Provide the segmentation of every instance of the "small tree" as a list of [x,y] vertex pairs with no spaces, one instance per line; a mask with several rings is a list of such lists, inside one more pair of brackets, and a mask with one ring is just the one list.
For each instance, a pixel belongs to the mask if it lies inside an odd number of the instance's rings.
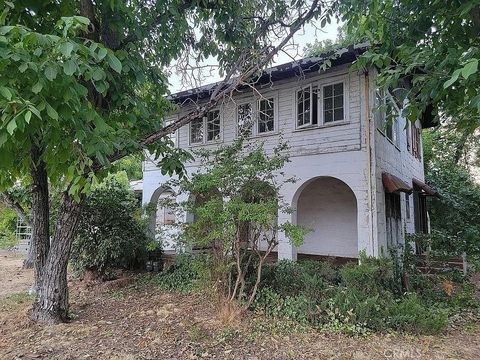
[[[275,148],[272,155],[266,155],[262,144],[253,145],[239,139],[232,145],[222,147],[214,151],[202,151],[197,154],[203,170],[180,182],[180,189],[191,194],[190,199],[179,206],[186,211],[194,214],[194,222],[185,225],[183,238],[192,248],[209,248],[211,253],[211,272],[220,292],[228,296],[229,301],[237,300],[244,302],[245,309],[249,307],[254,300],[262,275],[262,269],[268,257],[279,243],[278,234],[281,230],[294,245],[300,245],[303,241],[305,229],[287,222],[278,224],[277,217],[278,212],[290,213],[291,209],[283,200],[280,194],[280,189],[284,183],[294,181],[293,177],[288,179],[281,170],[288,159],[286,155],[287,145],[282,144]],[[247,286],[246,281],[247,274],[253,269],[255,274],[253,286]]]

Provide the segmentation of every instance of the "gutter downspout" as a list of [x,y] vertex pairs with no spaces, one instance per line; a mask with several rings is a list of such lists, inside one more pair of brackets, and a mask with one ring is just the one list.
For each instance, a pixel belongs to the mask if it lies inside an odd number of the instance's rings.
[[375,249],[374,232],[374,227],[373,220],[374,216],[373,211],[373,196],[372,185],[373,169],[372,160],[373,158],[372,154],[371,133],[372,131],[371,127],[370,106],[370,87],[369,74],[368,70],[365,70],[364,75],[365,80],[364,84],[365,98],[365,108],[366,130],[366,140],[367,152],[368,172],[367,176],[368,194],[368,199],[369,231],[369,238],[370,244],[372,251],[372,256],[377,257],[377,249]]

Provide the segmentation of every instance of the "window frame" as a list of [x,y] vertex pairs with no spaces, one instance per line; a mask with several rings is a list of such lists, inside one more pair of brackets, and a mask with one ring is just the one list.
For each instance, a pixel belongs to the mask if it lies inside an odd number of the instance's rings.
[[[268,93],[260,94],[257,96],[243,99],[236,102],[235,112],[236,128],[236,138],[240,137],[240,131],[238,119],[238,108],[243,105],[248,104],[251,106],[254,120],[252,126],[250,135],[246,138],[251,138],[274,135],[274,134],[278,134],[278,92],[266,92]],[[265,100],[269,100],[273,100],[273,130],[266,132],[259,132],[259,117],[260,101]]]
[[[387,132],[388,127],[386,127],[385,125],[387,121],[387,115],[386,110],[380,109],[380,107],[387,106],[387,101],[391,102],[391,108],[398,112],[396,108],[396,103],[389,91],[385,91],[384,89],[375,89],[375,102],[374,111],[378,114],[373,114],[382,116],[381,117],[382,128],[379,127],[377,123],[377,119],[374,119],[375,127],[384,137],[398,149],[400,148],[400,133],[399,122],[400,112],[393,119],[392,123],[389,127],[390,127],[392,132],[392,136],[390,137]],[[377,94],[381,93],[382,104],[378,104],[377,102],[379,98]]]
[[254,136],[255,130],[255,114],[256,112],[255,107],[255,103],[250,100],[242,100],[244,101],[239,101],[236,103],[235,110],[236,131],[236,137],[239,138],[241,134],[240,133],[239,119],[239,115],[238,111],[239,107],[246,105],[250,105],[250,106],[252,110],[252,116],[253,120],[252,125],[250,129],[250,134],[246,138],[250,138]]
[[[328,126],[333,124],[340,123],[347,121],[348,116],[347,109],[348,108],[347,103],[347,90],[348,88],[346,78],[336,79],[331,79],[330,81],[321,83],[319,85],[319,89],[321,89],[320,96],[318,97],[319,103],[319,110],[317,110],[319,115],[319,119],[318,123],[319,125]],[[333,120],[331,122],[325,122],[324,95],[325,87],[330,86],[335,87],[333,86],[342,83],[343,91],[343,120]],[[333,111],[336,108],[332,108]],[[334,112],[333,114],[333,119],[334,119]],[[319,114],[321,110],[321,115]],[[334,99],[334,96],[331,97]]]
[[[296,90],[294,94],[295,98],[294,104],[295,110],[295,128],[297,129],[301,129],[305,128],[312,127],[313,123],[312,124],[313,116],[313,83],[301,87],[297,89]],[[309,89],[309,95],[310,93],[309,99],[310,105],[309,118],[309,122],[307,123],[303,123],[302,125],[298,125],[298,115],[299,117],[298,107],[299,103],[298,102],[298,93],[301,91],[306,91],[304,90]],[[317,93],[317,107],[318,105],[318,91]],[[304,106],[302,110],[305,110]],[[303,111],[304,115],[305,111]],[[302,118],[305,119],[305,117]]]
[[[349,100],[350,90],[349,75],[337,75],[325,79],[312,81],[305,85],[300,86],[296,88],[293,94],[293,101],[294,131],[300,131],[310,129],[315,129],[333,126],[344,125],[350,123],[349,112]],[[330,122],[325,122],[324,115],[324,87],[340,84],[341,82],[343,86],[343,120],[334,120]],[[310,123],[298,126],[298,105],[297,100],[299,91],[306,89],[306,88],[310,88],[310,98],[311,104],[310,119]],[[317,116],[316,123],[313,117],[313,107],[314,103],[313,98],[313,92],[316,86],[317,98]]]
[[[223,113],[221,108],[214,108],[206,112],[202,118],[202,125],[203,129],[202,134],[202,142],[192,142],[192,126],[193,122],[198,119],[193,120],[189,123],[188,130],[189,128],[188,135],[188,142],[190,147],[197,146],[219,143],[223,141]],[[208,118],[208,114],[214,112],[218,112],[219,124],[219,139],[208,140],[208,131],[207,126]]]
[[[255,132],[257,136],[265,136],[276,132],[277,130],[276,118],[277,114],[277,107],[278,101],[277,101],[275,96],[263,96],[259,99],[257,99],[256,104],[256,112],[254,109],[254,117],[255,121],[254,124],[255,128]],[[273,103],[272,109],[273,111],[273,116],[272,120],[273,124],[273,129],[269,131],[260,132],[260,116],[261,115],[260,110],[261,106],[260,105],[262,101],[266,101],[268,102],[271,100]]]

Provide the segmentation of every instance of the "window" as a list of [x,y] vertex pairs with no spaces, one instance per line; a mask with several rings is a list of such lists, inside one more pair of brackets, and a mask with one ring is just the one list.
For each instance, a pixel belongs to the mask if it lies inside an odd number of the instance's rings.
[[207,127],[207,141],[211,141],[220,140],[220,115],[218,110],[214,110],[216,111],[211,111],[207,113],[206,121]]
[[412,151],[412,155],[414,155],[417,159],[421,160],[422,153],[421,142],[421,130],[414,124],[413,123],[411,128],[412,142],[412,147],[411,145]]
[[275,97],[266,97],[254,102],[250,102],[237,105],[237,136],[244,136],[246,137],[265,134],[275,131]]
[[384,135],[396,145],[399,146],[399,128],[397,116],[398,116],[393,103],[394,101],[389,94],[384,92],[383,90],[377,89],[376,93],[374,115],[375,122],[377,129],[381,131]]
[[335,121],[340,121],[345,119],[344,114],[344,87],[343,83],[338,83],[323,87],[323,119],[324,123],[329,123]]
[[165,225],[170,225],[175,223],[176,219],[174,211],[172,206],[175,202],[175,195],[171,190],[167,190],[161,194],[158,199],[157,205],[156,218],[156,228],[158,229]]
[[190,130],[190,141],[192,144],[203,143],[203,135],[204,129],[203,122],[204,124],[203,118],[200,118],[196,119],[191,122]]
[[[345,99],[345,86],[343,81],[323,86],[310,85],[301,89],[296,92],[296,127],[301,128],[321,124],[327,124],[346,120]],[[320,98],[322,107],[319,108]]]
[[253,124],[254,120],[253,113],[253,108],[251,103],[246,103],[238,105],[237,110],[238,135],[245,136],[249,136],[253,135],[252,130],[253,132]]
[[312,116],[311,112],[312,102],[312,86],[307,87],[297,91],[297,127],[300,128],[312,124]]
[[395,193],[385,193],[385,201],[386,223],[386,231],[387,243],[388,247],[395,247],[402,243],[401,221],[400,195]]
[[406,218],[409,219],[410,219],[410,195],[407,193],[405,193],[405,198],[406,214]]
[[220,114],[219,110],[214,110],[207,113],[204,117],[193,120],[190,124],[190,144],[201,144],[207,142],[217,141],[220,140],[221,129]]
[[259,100],[258,105],[259,110],[258,113],[258,133],[265,133],[269,132],[274,131],[274,98],[265,99]]

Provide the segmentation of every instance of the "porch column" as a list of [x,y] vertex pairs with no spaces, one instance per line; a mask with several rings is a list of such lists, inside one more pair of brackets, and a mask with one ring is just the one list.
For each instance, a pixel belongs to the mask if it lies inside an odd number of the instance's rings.
[[[286,237],[283,232],[278,232],[278,239],[279,243],[278,248],[278,261],[283,259],[297,261],[297,250],[295,246],[291,244],[291,242]],[[278,223],[281,224],[291,220],[293,214],[286,214],[279,211],[278,216]]]

